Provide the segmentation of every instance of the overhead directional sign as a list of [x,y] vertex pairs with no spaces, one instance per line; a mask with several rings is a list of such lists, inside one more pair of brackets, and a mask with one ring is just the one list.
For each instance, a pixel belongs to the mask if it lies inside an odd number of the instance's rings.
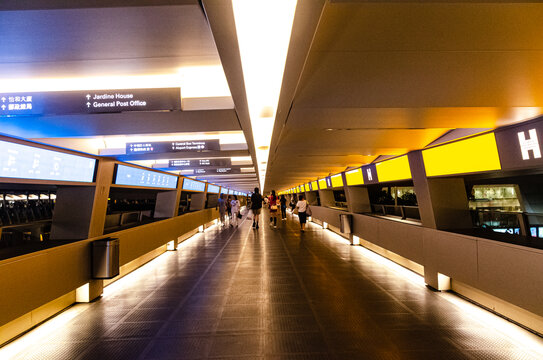
[[241,168],[239,167],[218,167],[216,168],[200,168],[194,169],[194,174],[197,175],[216,175],[235,174],[240,174],[241,172]]
[[113,113],[129,111],[181,110],[180,88],[165,88],[159,89],[97,90],[87,91],[34,92],[22,93],[0,93],[0,116],[16,116],[21,115],[25,116],[48,115],[86,114],[101,113]]
[[153,142],[146,142],[126,143],[126,154],[140,154],[157,153],[180,152],[191,152],[214,151],[220,150],[220,143],[218,139],[213,139],[211,140],[197,140],[175,141]]
[[173,160],[169,160],[168,168],[175,170],[181,170],[194,168],[205,167],[231,167],[231,159],[222,158],[220,159],[197,159],[191,160],[185,159]]

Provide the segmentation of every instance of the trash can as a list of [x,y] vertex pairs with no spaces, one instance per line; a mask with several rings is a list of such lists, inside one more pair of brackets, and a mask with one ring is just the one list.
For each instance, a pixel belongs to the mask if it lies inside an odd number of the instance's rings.
[[350,214],[340,214],[340,229],[341,233],[348,234],[352,233],[352,215]]
[[104,238],[106,239],[97,240],[92,243],[92,274],[94,279],[110,279],[119,275],[119,239],[115,238]]

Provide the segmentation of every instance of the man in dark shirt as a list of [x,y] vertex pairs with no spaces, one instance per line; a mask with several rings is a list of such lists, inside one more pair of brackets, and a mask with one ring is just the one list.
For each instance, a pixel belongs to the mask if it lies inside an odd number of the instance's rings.
[[253,228],[254,228],[258,229],[259,227],[258,222],[262,207],[262,200],[263,200],[261,195],[259,192],[259,188],[254,188],[254,192],[251,196],[251,209],[253,213]]

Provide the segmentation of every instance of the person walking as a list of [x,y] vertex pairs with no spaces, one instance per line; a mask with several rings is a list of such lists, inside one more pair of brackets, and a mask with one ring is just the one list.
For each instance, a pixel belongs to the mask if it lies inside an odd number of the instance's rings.
[[287,200],[285,196],[286,195],[281,195],[280,200],[281,216],[283,221],[285,221],[287,219],[286,214],[286,210],[287,204],[286,206]]
[[238,214],[240,210],[240,201],[238,200],[236,195],[233,195],[233,198],[230,203],[231,205],[231,226],[233,226],[237,227],[238,225]]
[[220,196],[218,200],[219,213],[220,217],[219,216],[221,226],[225,226],[225,217],[227,208],[224,194],[220,194]]
[[259,192],[259,188],[254,188],[254,192],[251,196],[251,210],[253,213],[253,223],[252,227],[256,229],[260,228],[259,227],[259,217],[261,212],[262,206],[262,202],[263,200],[261,195]]
[[295,211],[293,210],[297,207],[296,206],[298,199],[296,194],[293,194],[291,198],[291,202],[290,205],[291,207],[291,211]]
[[228,221],[231,226],[232,226],[231,221],[232,221],[231,216],[231,204],[232,196],[228,195],[226,202],[226,213],[228,217]]
[[269,209],[270,213],[270,227],[273,223],[274,228],[277,228],[278,205],[279,201],[279,200],[276,195],[275,190],[272,190],[271,194],[268,198]]
[[307,219],[307,215],[306,211],[307,211],[308,204],[306,200],[304,200],[304,197],[301,193],[299,196],[299,200],[296,205],[296,207],[298,210],[298,215],[300,223],[301,228],[301,232],[305,232],[305,226]]

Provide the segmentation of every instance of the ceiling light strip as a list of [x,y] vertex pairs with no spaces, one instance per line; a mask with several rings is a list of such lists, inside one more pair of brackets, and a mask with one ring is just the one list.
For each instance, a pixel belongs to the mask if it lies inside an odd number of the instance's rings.
[[283,74],[286,60],[297,1],[293,0],[232,0],[233,9],[246,92],[250,118],[255,146],[255,153],[258,165],[261,187],[264,188],[265,183],[266,167],[282,82]]

